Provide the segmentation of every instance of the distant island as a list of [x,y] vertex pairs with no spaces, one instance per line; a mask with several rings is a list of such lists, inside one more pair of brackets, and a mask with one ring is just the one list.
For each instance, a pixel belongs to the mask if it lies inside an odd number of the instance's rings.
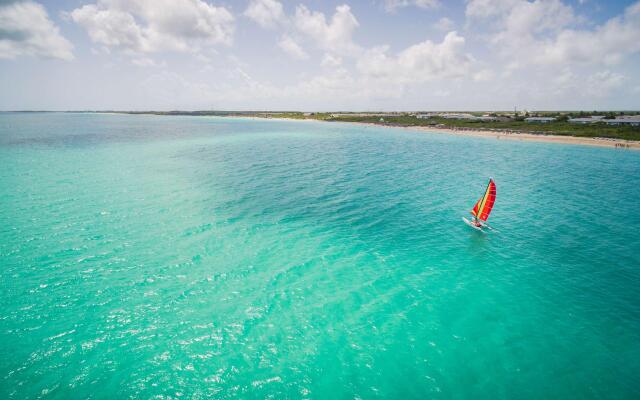
[[118,113],[167,115],[212,116],[224,116],[313,120],[340,122],[354,122],[399,127],[422,127],[463,131],[483,131],[497,133],[514,134],[572,136],[583,138],[593,138],[616,139],[627,141],[640,141],[640,112],[628,111],[586,112],[582,111],[550,112],[384,112],[309,112],[283,111],[272,112],[258,111],[109,111]]
[[[640,111],[564,111],[508,112],[503,111],[481,112],[477,111],[469,112],[450,111],[444,112],[311,112],[289,111],[223,111],[209,110],[187,111],[179,110],[169,111],[75,110],[63,112],[74,113],[122,114],[141,115],[219,117],[234,117],[337,122],[403,128],[470,136],[565,143],[583,144],[612,147],[640,149]],[[4,111],[26,113],[56,111],[18,111]]]

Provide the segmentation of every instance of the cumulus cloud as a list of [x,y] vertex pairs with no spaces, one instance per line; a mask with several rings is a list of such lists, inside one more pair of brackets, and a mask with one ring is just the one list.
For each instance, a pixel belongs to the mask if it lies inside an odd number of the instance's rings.
[[206,45],[231,43],[234,29],[234,17],[226,8],[213,6],[200,0],[101,0],[96,3],[86,5],[71,12],[71,19],[86,29],[91,39],[95,42],[110,47],[119,48],[130,53],[147,53],[166,50],[181,51],[195,51]]
[[282,4],[275,0],[252,0],[243,14],[253,20],[264,28],[271,28],[284,21],[286,17],[284,13]]
[[446,17],[442,17],[434,24],[434,28],[441,31],[450,31],[452,30],[454,26],[454,22],[450,19]]
[[342,54],[358,51],[359,47],[353,42],[352,37],[353,32],[359,25],[358,21],[352,13],[349,5],[342,5],[338,6],[329,23],[322,12],[311,11],[303,5],[299,5],[296,9],[294,20],[294,24],[298,31],[314,40],[321,49]]
[[566,95],[590,99],[598,98],[601,99],[611,96],[614,92],[623,88],[626,81],[628,81],[628,77],[622,74],[608,70],[603,70],[585,74],[576,74],[570,67],[564,67],[554,78],[550,79],[551,85],[550,89],[553,96],[562,96]]
[[624,75],[608,70],[597,72],[589,76],[586,81],[587,85],[583,87],[587,90],[587,94],[591,96],[604,97],[609,96],[611,92],[622,87],[627,78]]
[[30,56],[68,60],[73,59],[72,44],[60,34],[58,27],[49,19],[47,12],[43,6],[32,1],[2,1],[0,5],[0,58],[7,58],[11,59],[21,56]]
[[612,18],[603,25],[599,26],[593,31],[585,30],[575,30],[569,29],[563,30],[552,40],[542,44],[538,58],[539,62],[556,64],[565,63],[603,63],[609,65],[617,64],[628,55],[640,52],[640,1],[626,8],[624,15]]
[[508,11],[521,0],[468,0],[465,11],[466,17],[479,18],[486,18],[490,16],[498,15]]
[[[250,90],[252,101],[262,96],[274,102],[279,101],[291,105],[291,99],[312,99],[320,104],[330,102],[334,105],[338,98],[342,101],[384,101],[391,98],[399,100],[408,89],[427,82],[440,82],[444,80],[468,78],[470,82],[488,80],[494,75],[488,70],[478,70],[475,59],[465,51],[465,39],[455,31],[449,32],[439,43],[428,40],[412,45],[393,55],[387,45],[367,49],[355,43],[353,35],[359,23],[347,5],[338,6],[333,14],[328,16],[321,12],[311,10],[300,4],[291,18],[283,17],[286,22],[282,27],[285,32],[278,41],[278,46],[293,58],[304,59],[309,57],[299,40],[310,40],[319,48],[325,51],[320,64],[323,68],[323,72],[282,88],[256,82],[243,69],[234,74],[241,79],[243,89],[234,90],[233,99],[241,99],[245,90]],[[354,64],[343,62],[343,57],[353,58]]]
[[592,29],[579,29],[582,19],[575,15],[573,8],[559,0],[538,0],[531,2],[524,0],[470,0],[466,8],[466,15],[477,23],[484,21],[497,29],[490,35],[490,41],[503,57],[521,61],[511,66],[520,67],[532,63],[540,65],[556,65],[580,63],[603,64],[611,65],[618,63],[626,56],[640,51],[640,2],[634,3],[625,10],[624,14],[610,19],[605,23]]
[[539,37],[547,37],[551,34],[556,33],[569,25],[576,23],[577,19],[571,7],[566,5],[559,0],[536,0],[532,2],[525,0],[470,0],[466,7],[466,15],[476,26],[486,23],[484,27],[493,33],[492,42],[509,51],[519,48]]
[[333,55],[329,53],[325,53],[321,62],[321,66],[328,68],[334,68],[338,67],[342,65],[342,60],[340,57]]
[[[84,0],[87,4],[67,13],[71,20],[86,29],[96,53],[105,55],[125,51],[130,67],[148,68],[147,79],[140,82],[121,102],[138,97],[138,107],[183,108],[379,109],[454,108],[508,108],[512,106],[538,108],[587,106],[594,109],[599,104],[615,104],[612,99],[632,99],[638,92],[637,58],[629,57],[640,52],[640,2],[633,3],[620,15],[598,24],[590,23],[578,14],[579,6],[567,0],[467,0],[465,35],[452,31],[465,22],[432,15],[429,31],[438,34],[438,38],[420,37],[399,47],[381,46],[357,41],[360,22],[347,4],[322,12],[301,4],[287,14],[279,0],[244,0],[239,11],[248,21],[272,30],[273,44],[294,59],[303,60],[312,58],[317,71],[298,74],[298,62],[272,76],[273,82],[282,82],[282,74],[289,74],[286,85],[251,77],[258,66],[246,64],[222,51],[212,58],[212,46],[232,43],[235,22],[230,8],[219,5],[236,3],[222,0]],[[0,0],[0,57],[14,57],[25,54],[70,59],[72,46],[62,37],[41,6],[31,0],[15,2]],[[170,68],[155,51],[190,51],[194,62]],[[391,11],[406,7],[435,8],[444,1],[376,0],[377,5],[389,4]],[[22,17],[7,19],[6,9],[29,5],[39,12],[21,12]],[[28,40],[37,38],[38,47]],[[477,50],[478,60],[469,53]],[[212,71],[219,78],[211,81]],[[399,25],[384,29],[403,29]],[[620,105],[631,100],[620,100]]]
[[294,15],[288,16],[284,13],[282,4],[276,0],[252,0],[243,14],[265,28],[272,28],[279,26],[284,33],[277,45],[288,54],[298,59],[308,59],[308,54],[301,46],[300,42],[311,42],[321,49],[329,52],[355,56],[362,49],[352,40],[352,34],[359,25],[349,6],[345,4],[336,7],[334,14],[328,18],[323,12],[309,10],[304,4],[297,5]]
[[301,60],[309,58],[307,54],[304,50],[297,42],[288,35],[284,35],[278,43],[278,46],[286,53],[292,57]]
[[483,69],[473,74],[473,80],[476,81],[480,82],[489,81],[493,79],[495,75],[494,75],[493,71],[492,71],[488,69]]
[[453,31],[447,34],[441,43],[434,43],[429,40],[410,46],[394,57],[387,54],[388,50],[386,46],[378,47],[368,50],[362,58],[358,60],[357,67],[360,72],[372,77],[404,83],[421,82],[445,78],[461,78],[470,73],[474,59],[464,51],[465,39]]
[[411,6],[413,6],[426,9],[440,7],[440,0],[385,0],[385,10],[392,12],[400,8]]
[[166,63],[162,62],[163,63],[159,63],[152,59],[147,57],[139,57],[137,58],[133,58],[131,61],[132,64],[139,67],[161,67],[166,65]]
[[578,21],[577,20],[572,8],[566,5],[559,0],[538,0],[531,2],[523,0],[512,3],[512,6],[505,15],[502,21],[504,25],[504,30],[498,38],[507,41],[518,39],[520,37],[527,37],[531,35],[542,34],[552,32],[556,32],[565,27]]

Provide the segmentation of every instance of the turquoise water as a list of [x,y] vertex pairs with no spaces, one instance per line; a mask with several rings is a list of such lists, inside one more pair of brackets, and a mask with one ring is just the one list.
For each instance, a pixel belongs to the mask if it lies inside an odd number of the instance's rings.
[[[328,123],[183,117],[71,114],[0,114],[0,398],[177,398],[494,399],[639,398],[640,388],[640,152],[577,146],[471,138]],[[484,190],[489,175],[497,180],[498,198],[490,221],[500,232],[482,235],[460,221]]]

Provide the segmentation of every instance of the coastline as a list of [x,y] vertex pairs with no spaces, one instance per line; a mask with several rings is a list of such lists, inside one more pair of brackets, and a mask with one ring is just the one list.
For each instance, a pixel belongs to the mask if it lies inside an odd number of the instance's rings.
[[[505,140],[526,141],[602,147],[635,150],[640,150],[640,141],[600,137],[586,137],[563,135],[558,135],[512,130],[498,130],[467,128],[449,127],[438,126],[398,125],[384,123],[330,120],[307,118],[273,117],[267,117],[255,115],[232,115],[204,115],[200,117],[231,118],[243,118],[248,119],[305,122],[320,122],[366,126],[385,128],[393,128],[432,133],[474,137],[498,140]],[[141,112],[134,115],[157,115],[159,114]],[[117,112],[99,112],[106,114],[123,114]]]
[[255,118],[290,121],[314,121],[377,127],[402,129],[425,132],[463,136],[467,136],[498,140],[532,141],[537,142],[582,145],[627,149],[640,150],[640,141],[630,141],[621,139],[603,138],[594,138],[571,136],[536,134],[514,131],[510,132],[475,129],[469,129],[417,126],[400,126],[363,122],[337,121],[329,121],[313,119],[277,118],[278,117],[268,118],[255,117]]

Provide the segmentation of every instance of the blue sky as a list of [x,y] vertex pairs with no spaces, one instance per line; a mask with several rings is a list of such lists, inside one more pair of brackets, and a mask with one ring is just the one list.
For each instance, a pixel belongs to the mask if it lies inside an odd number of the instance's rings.
[[513,108],[533,110],[572,109],[640,109],[640,1],[484,0],[449,1],[439,0],[354,0],[332,1],[308,0],[287,1],[269,0],[70,0],[66,1],[0,0],[0,110],[35,109],[60,110],[167,110],[176,109],[267,110],[508,110]]

